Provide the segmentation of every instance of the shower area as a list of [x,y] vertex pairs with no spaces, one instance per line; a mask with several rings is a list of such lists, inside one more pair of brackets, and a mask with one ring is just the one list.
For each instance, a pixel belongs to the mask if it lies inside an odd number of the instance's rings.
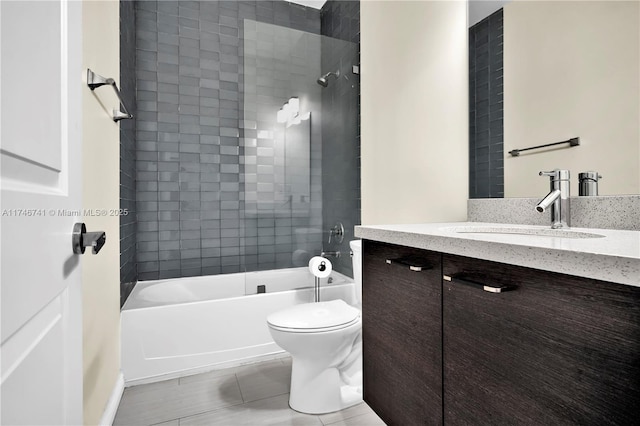
[[[201,301],[184,297],[203,292],[205,299],[231,299],[239,297],[268,297],[259,293],[303,291],[314,284],[305,267],[310,257],[324,252],[340,252],[339,257],[330,257],[336,273],[331,281],[340,286],[352,276],[349,246],[355,224],[360,224],[359,51],[359,2],[328,0],[320,10],[284,1],[163,1],[121,1],[121,84],[130,104],[135,104],[135,119],[121,126],[121,208],[129,209],[129,215],[121,217],[121,302],[123,314],[123,350],[154,334],[165,336],[173,321],[171,315],[149,319],[139,314]],[[216,312],[269,311],[290,299],[297,304],[307,296],[297,293],[279,301],[255,300],[245,305],[216,305]],[[195,317],[192,321],[219,324],[226,319]],[[176,312],[177,317],[195,316],[194,309]],[[151,294],[150,284],[161,284],[162,290]],[[160,354],[154,358],[176,358],[176,354]],[[199,347],[198,356],[215,350]],[[344,235],[335,235],[340,225],[344,227]],[[263,329],[261,319],[251,327]],[[140,333],[129,333],[128,328],[137,328]],[[147,353],[156,343],[146,343]]]

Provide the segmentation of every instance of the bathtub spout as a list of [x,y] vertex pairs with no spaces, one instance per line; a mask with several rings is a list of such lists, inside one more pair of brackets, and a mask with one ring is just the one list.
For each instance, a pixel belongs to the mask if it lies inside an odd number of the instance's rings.
[[320,256],[322,257],[326,257],[331,256],[331,257],[340,258],[341,254],[341,252],[339,251],[322,251]]

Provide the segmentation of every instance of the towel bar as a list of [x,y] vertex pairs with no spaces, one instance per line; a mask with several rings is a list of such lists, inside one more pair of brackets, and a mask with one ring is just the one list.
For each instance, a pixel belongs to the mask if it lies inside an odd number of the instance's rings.
[[520,153],[525,151],[542,148],[562,144],[566,144],[568,143],[570,147],[576,146],[580,145],[579,139],[578,137],[572,138],[568,140],[559,142],[551,143],[537,146],[521,149],[515,149],[508,152],[511,155],[515,157],[520,155]]
[[110,85],[114,90],[119,99],[121,105],[124,110],[124,112],[114,108],[113,113],[113,120],[117,122],[124,119],[131,119],[134,117],[128,111],[124,103],[123,99],[114,79],[110,78],[106,78],[99,75],[95,73],[89,69],[87,69],[87,83],[89,87],[92,91],[95,89],[104,85]]

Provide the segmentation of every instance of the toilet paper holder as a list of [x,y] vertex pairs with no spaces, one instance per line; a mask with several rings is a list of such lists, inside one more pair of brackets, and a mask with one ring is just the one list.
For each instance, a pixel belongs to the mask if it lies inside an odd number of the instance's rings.
[[320,272],[324,272],[326,269],[327,268],[326,263],[325,261],[321,261],[317,268]]
[[316,256],[309,260],[309,270],[314,277],[314,298],[315,302],[320,302],[320,282],[321,278],[328,278],[332,270],[332,265],[330,260],[320,256]]

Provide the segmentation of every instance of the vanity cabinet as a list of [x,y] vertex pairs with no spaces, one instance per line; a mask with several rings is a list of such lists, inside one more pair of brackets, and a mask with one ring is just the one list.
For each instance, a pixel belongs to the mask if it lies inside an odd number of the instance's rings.
[[[455,278],[443,282],[444,423],[448,425],[478,424],[487,425],[558,425],[562,424],[599,425],[611,424],[624,425],[640,424],[640,288],[616,284],[481,260],[444,254],[442,275]],[[482,285],[456,281],[456,276]],[[500,287],[507,291],[493,293]]]
[[[363,244],[363,317],[364,399],[388,425],[438,424],[455,425],[640,425],[640,287],[624,285],[493,262],[365,240]],[[428,260],[431,269],[416,272],[387,260],[405,257]]]
[[388,425],[410,425],[414,424],[433,425],[442,424],[442,402],[441,265],[441,254],[365,240],[363,246],[363,353],[364,399]]

